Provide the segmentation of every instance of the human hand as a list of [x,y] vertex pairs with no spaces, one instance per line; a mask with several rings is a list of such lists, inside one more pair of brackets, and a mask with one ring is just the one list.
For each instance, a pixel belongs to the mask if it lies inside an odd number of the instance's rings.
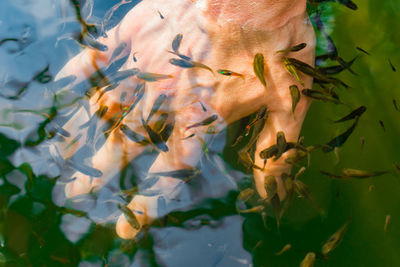
[[[287,141],[296,142],[310,102],[306,97],[302,97],[293,113],[289,85],[303,86],[283,67],[282,58],[288,54],[275,52],[303,43],[308,44],[304,49],[290,55],[313,66],[315,41],[313,29],[305,12],[306,1],[227,1],[223,0],[195,1],[184,0],[164,1],[144,0],[130,11],[117,27],[107,33],[109,37],[98,40],[109,48],[106,52],[87,49],[71,60],[60,73],[59,77],[74,74],[81,80],[87,78],[97,69],[107,66],[115,49],[122,43],[127,44],[121,55],[129,55],[129,60],[122,69],[138,68],[142,72],[170,75],[151,83],[137,75],[120,82],[118,87],[100,97],[100,90],[90,98],[91,115],[102,106],[108,106],[104,117],[105,121],[122,112],[120,105],[121,94],[126,93],[127,105],[134,96],[133,90],[140,84],[145,84],[145,93],[138,105],[127,114],[122,123],[137,133],[147,137],[148,133],[144,127],[141,118],[147,118],[157,98],[163,93],[168,98],[149,124],[152,128],[159,113],[169,113],[167,123],[174,123],[174,130],[165,145],[169,149],[158,147],[161,151],[148,173],[165,172],[195,167],[202,153],[203,140],[207,137],[207,126],[189,127],[208,118],[217,118],[212,124],[218,132],[228,124],[258,111],[265,104],[268,110],[268,118],[257,142],[254,165],[263,167],[265,161],[258,156],[262,150],[275,144],[278,131],[284,132]],[[129,139],[118,124],[110,133],[105,143],[92,159],[92,166],[102,172],[102,177],[91,180],[89,176],[82,173],[76,173],[77,179],[66,186],[66,193],[69,197],[88,192],[103,185],[126,164],[142,152],[146,147]],[[145,224],[150,224],[159,214],[158,197],[136,195],[128,206],[134,213],[139,225],[135,230],[123,214],[117,224],[117,233],[123,238],[133,238]],[[254,177],[257,190],[262,199],[268,197],[264,185],[265,176],[274,175],[278,186],[278,195],[282,199],[286,196],[280,174],[290,172],[290,165],[284,161],[291,152],[287,152],[276,161],[268,160],[264,169],[254,169]],[[183,38],[178,52],[201,64],[192,68],[183,68],[170,62],[171,58],[182,59],[170,53],[172,42],[177,34],[182,34]],[[163,196],[168,196],[178,187],[185,186],[183,181],[173,177],[161,177],[153,187],[161,190]],[[265,63],[265,87],[254,72],[253,63],[256,54],[263,54]],[[239,76],[226,76],[216,73],[219,68],[236,72]],[[305,88],[311,88],[312,79],[306,76],[301,76]],[[72,119],[66,127],[71,127],[75,123]],[[132,60],[134,52],[138,62]],[[164,15],[162,20],[157,11]],[[204,66],[210,67],[213,72]]]

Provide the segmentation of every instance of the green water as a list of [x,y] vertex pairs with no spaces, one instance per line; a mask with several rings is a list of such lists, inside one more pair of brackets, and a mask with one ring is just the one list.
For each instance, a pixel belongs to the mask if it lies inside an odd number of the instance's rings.
[[[365,105],[367,110],[360,120],[359,125],[343,147],[339,149],[339,163],[334,153],[317,153],[312,156],[311,166],[304,175],[304,180],[310,187],[315,197],[326,212],[326,217],[322,221],[304,200],[295,201],[286,217],[292,223],[285,225],[290,227],[281,229],[282,237],[278,238],[276,244],[269,247],[272,251],[290,242],[300,250],[316,250],[345,222],[351,218],[351,224],[340,246],[334,250],[327,261],[317,261],[316,266],[399,266],[400,232],[398,227],[400,214],[398,208],[399,198],[400,176],[394,172],[393,163],[400,160],[398,135],[400,130],[399,122],[400,114],[393,106],[392,99],[398,100],[400,96],[398,85],[400,81],[399,72],[393,72],[388,62],[388,57],[395,66],[400,63],[398,26],[400,1],[357,1],[358,11],[352,11],[341,6],[333,5],[335,21],[335,26],[331,36],[336,43],[339,53],[343,58],[350,59],[360,52],[354,48],[358,46],[370,52],[371,56],[363,55],[354,65],[353,69],[359,76],[355,76],[347,72],[337,76],[351,85],[350,89],[340,91],[341,99],[353,107]],[[302,133],[307,143],[311,144],[325,142],[350,127],[351,123],[335,125],[329,120],[340,118],[348,113],[348,109],[337,105],[313,103],[306,117]],[[334,180],[320,174],[320,170],[339,173],[341,169],[347,167],[368,170],[392,170],[393,174],[362,180]],[[264,266],[296,266],[301,256],[293,251],[279,258],[271,256],[264,258],[266,262],[275,264]],[[391,218],[386,232],[384,232],[385,217],[389,214]],[[386,131],[381,128],[378,120],[383,120]],[[364,150],[361,149],[361,138],[365,139]],[[375,189],[369,191],[371,184]]]
[[[312,154],[310,166],[301,178],[309,187],[316,202],[325,212],[322,218],[307,200],[296,197],[281,221],[281,227],[277,229],[275,220],[270,217],[264,222],[259,214],[243,215],[243,246],[252,256],[254,266],[298,266],[308,251],[320,251],[324,242],[347,221],[351,220],[349,227],[340,245],[330,253],[328,259],[317,259],[315,266],[400,266],[400,211],[397,207],[400,203],[400,177],[393,166],[394,162],[400,162],[399,120],[400,114],[393,106],[392,99],[396,99],[400,105],[400,55],[398,51],[400,47],[400,1],[359,1],[357,12],[336,4],[327,4],[323,10],[323,17],[333,30],[330,34],[336,45],[340,56],[347,60],[361,54],[352,67],[357,76],[346,71],[336,76],[352,87],[338,91],[342,101],[354,108],[364,104],[368,109],[360,120],[354,132],[347,141],[338,151],[338,155],[318,151]],[[96,224],[91,222],[86,233],[77,243],[70,242],[59,228],[64,214],[85,218],[86,213],[56,206],[51,200],[51,194],[55,181],[43,176],[35,175],[27,163],[16,170],[7,159],[20,147],[19,143],[0,135],[0,173],[2,177],[23,177],[24,184],[19,188],[1,177],[0,190],[0,266],[77,266],[80,261],[85,260],[99,266],[127,266],[109,261],[114,258],[121,260],[121,254],[132,259],[138,250],[144,251],[148,265],[160,264],[154,255],[152,237],[144,235],[140,242],[123,241],[116,236],[114,223]],[[306,118],[301,135],[305,137],[305,145],[325,143],[346,130],[352,122],[333,124],[332,120],[340,118],[350,111],[346,106],[315,102],[311,107]],[[238,191],[231,191],[225,198],[210,200],[198,205],[188,212],[176,212],[172,214],[179,222],[155,223],[154,228],[170,226],[183,227],[184,222],[198,215],[206,214],[217,221],[236,213],[234,206]],[[390,174],[362,180],[334,180],[319,173],[322,170],[338,174],[342,168],[352,168],[375,171],[380,170],[391,170]],[[234,168],[243,170],[229,147],[224,150],[225,161]],[[232,141],[239,122],[228,129],[227,142]],[[287,243],[292,244],[292,249],[280,256],[274,255]],[[357,45],[372,54],[367,56],[356,50]],[[385,217],[391,215],[391,219],[384,232]],[[399,71],[393,72],[389,64],[388,58]],[[246,179],[242,179],[240,185],[245,187]],[[380,124],[380,119],[384,123],[385,131]],[[365,145],[361,146],[361,139],[365,139]],[[318,54],[324,50],[318,47]],[[185,255],[173,255],[180,258]]]

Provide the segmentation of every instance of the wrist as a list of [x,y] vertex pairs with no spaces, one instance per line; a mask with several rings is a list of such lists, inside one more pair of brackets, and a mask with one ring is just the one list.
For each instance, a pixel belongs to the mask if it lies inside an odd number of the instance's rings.
[[205,14],[209,19],[221,26],[223,26],[228,23],[245,28],[261,30],[273,30],[284,26],[289,20],[306,12],[306,0],[255,0],[251,1],[231,0],[192,0]]

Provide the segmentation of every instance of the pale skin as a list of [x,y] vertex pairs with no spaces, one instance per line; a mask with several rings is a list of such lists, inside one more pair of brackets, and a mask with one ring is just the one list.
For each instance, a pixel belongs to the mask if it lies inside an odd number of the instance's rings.
[[[69,61],[57,77],[75,75],[84,80],[98,67],[106,66],[114,49],[122,42],[126,42],[132,56],[136,51],[137,63],[130,59],[122,69],[137,68],[145,72],[172,74],[173,78],[146,83],[146,93],[139,105],[124,119],[124,123],[136,132],[147,135],[140,122],[141,115],[146,119],[155,100],[162,92],[170,98],[170,109],[175,115],[175,128],[167,143],[169,151],[160,153],[148,172],[169,171],[196,166],[202,153],[202,142],[206,134],[207,127],[186,128],[194,123],[201,121],[215,113],[219,119],[212,124],[220,131],[227,125],[259,110],[263,105],[267,105],[269,115],[256,146],[255,164],[263,167],[264,161],[259,156],[259,152],[276,143],[276,132],[284,131],[287,141],[296,142],[311,100],[302,97],[293,114],[289,86],[295,84],[303,88],[285,69],[281,60],[283,55],[294,57],[311,65],[314,61],[315,35],[305,10],[307,0],[262,0],[248,1],[204,0],[177,0],[167,1],[144,0],[130,11],[117,27],[108,32],[108,38],[100,38],[100,42],[108,46],[108,51],[103,53],[90,49],[86,49]],[[75,173],[77,179],[66,186],[66,195],[70,197],[98,189],[120,170],[123,165],[132,160],[143,151],[144,147],[127,139],[117,128],[111,134],[105,144],[93,157],[92,166],[102,171],[104,176],[93,180],[81,173]],[[156,218],[157,200],[153,197],[135,196],[128,207],[142,212],[135,214],[142,227],[133,230],[123,214],[118,220],[116,229],[119,236],[128,239],[135,237],[144,225],[150,224]],[[268,175],[273,175],[277,178],[279,196],[282,200],[286,195],[280,177],[283,172],[290,173],[290,165],[284,162],[290,153],[285,153],[278,161],[268,161],[264,170],[253,169],[256,188],[261,198],[267,198],[263,179]],[[184,34],[179,52],[216,70],[227,69],[240,73],[243,77],[228,77],[199,68],[185,69],[170,64],[169,59],[177,57],[169,53],[172,41],[178,33]],[[97,102],[98,95],[93,96],[90,102],[92,115],[98,108],[100,104],[109,106],[105,119],[118,112],[120,93],[126,91],[129,95],[138,82],[137,78],[129,78],[113,91],[107,93]],[[268,86],[264,87],[253,71],[253,59],[258,52],[265,56],[265,79]],[[172,178],[162,178],[155,186],[168,195],[182,181]],[[275,51],[291,47],[300,43],[306,43],[307,47],[299,52],[279,55]],[[312,78],[301,76],[305,84],[304,88],[312,88]],[[203,111],[198,100],[206,106],[207,112]],[[64,127],[73,127],[74,119]],[[160,19],[157,11],[161,12],[166,19]],[[181,140],[194,133],[195,137]],[[66,151],[65,157],[73,153]]]

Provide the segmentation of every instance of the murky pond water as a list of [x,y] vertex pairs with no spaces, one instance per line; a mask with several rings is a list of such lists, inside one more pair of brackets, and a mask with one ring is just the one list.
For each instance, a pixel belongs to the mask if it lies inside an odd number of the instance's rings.
[[[400,262],[399,198],[400,178],[399,125],[400,109],[399,74],[400,63],[398,30],[400,2],[359,0],[357,10],[351,1],[309,1],[307,8],[310,20],[300,17],[302,28],[312,24],[317,37],[315,68],[303,62],[313,58],[313,36],[304,31],[296,37],[283,27],[277,40],[273,30],[253,35],[248,29],[256,25],[241,23],[243,32],[209,24],[190,1],[163,3],[158,1],[52,0],[0,1],[0,266],[299,266],[303,259],[315,258],[315,266],[397,266]],[[302,120],[308,108],[306,99],[315,98],[302,125]],[[288,118],[279,116],[281,108],[289,107]],[[273,50],[265,52],[260,48],[263,41]],[[274,90],[284,84],[286,95]],[[228,48],[235,38],[241,40]],[[307,88],[314,77],[313,88]]]

